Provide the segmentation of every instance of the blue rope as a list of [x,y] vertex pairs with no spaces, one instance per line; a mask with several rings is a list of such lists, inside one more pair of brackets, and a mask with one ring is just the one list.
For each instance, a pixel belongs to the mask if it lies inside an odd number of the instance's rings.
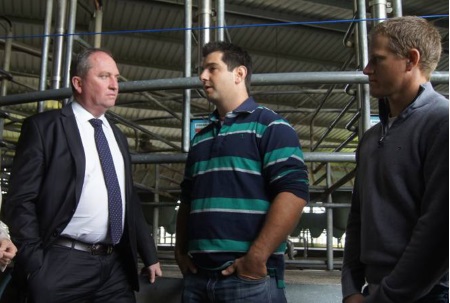
[[[55,37],[75,35],[80,36],[105,35],[130,34],[143,33],[159,33],[190,30],[192,31],[210,29],[241,29],[245,28],[268,27],[284,26],[305,25],[336,24],[334,23],[345,23],[369,21],[376,21],[388,19],[389,18],[369,18],[365,19],[346,19],[336,20],[314,21],[289,22],[275,23],[252,24],[230,25],[219,27],[202,27],[180,28],[147,29],[135,30],[110,31],[106,32],[91,32],[67,34],[31,35],[14,36],[10,37],[4,36],[0,36],[0,39],[6,39],[10,38],[15,39],[22,39],[50,37]],[[431,15],[419,16],[426,19],[435,18],[448,18],[449,14],[440,14],[436,15]]]

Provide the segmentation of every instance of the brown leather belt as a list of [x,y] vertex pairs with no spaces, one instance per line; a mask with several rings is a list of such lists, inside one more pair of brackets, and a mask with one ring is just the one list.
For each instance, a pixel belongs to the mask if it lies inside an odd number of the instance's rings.
[[72,239],[64,237],[59,237],[53,244],[55,245],[67,247],[77,250],[87,252],[93,255],[111,255],[114,250],[114,246],[110,244],[91,244]]

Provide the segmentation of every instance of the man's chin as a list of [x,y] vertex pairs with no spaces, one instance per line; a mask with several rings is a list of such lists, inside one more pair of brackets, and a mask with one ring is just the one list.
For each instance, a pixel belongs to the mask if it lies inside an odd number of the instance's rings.
[[217,99],[214,94],[210,94],[206,93],[205,96],[206,94],[206,99],[210,102],[214,103],[218,100]]
[[371,96],[375,98],[382,98],[384,96],[382,92],[381,92],[375,88],[370,87],[369,91]]
[[382,94],[376,94],[371,92],[371,94],[370,92],[371,97],[375,98],[380,99],[384,97]]

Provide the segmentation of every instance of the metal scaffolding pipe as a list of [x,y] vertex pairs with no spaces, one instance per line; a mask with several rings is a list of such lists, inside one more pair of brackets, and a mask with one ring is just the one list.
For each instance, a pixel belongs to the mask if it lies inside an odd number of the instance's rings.
[[[211,32],[210,27],[211,29],[211,16],[212,12],[211,7],[211,0],[199,0],[200,4],[199,3],[199,8],[200,32],[200,46],[202,46],[209,42],[210,42]],[[200,53],[200,48],[199,51]]]
[[392,2],[393,16],[397,17],[402,16],[402,1],[400,0],[392,0]]
[[[147,154],[135,154],[131,155],[132,163],[137,164],[165,163],[184,163],[187,157],[187,153],[169,154],[159,154],[149,153]],[[355,162],[355,153],[347,153],[341,152],[337,153],[317,152],[312,153],[308,152],[304,152],[304,158],[305,162]]]
[[99,48],[101,47],[101,42],[102,36],[101,34],[102,30],[103,12],[102,8],[101,1],[95,1],[96,10],[95,15],[95,20],[94,18],[95,24],[95,34],[96,32],[94,39],[94,47]]
[[[5,42],[4,52],[4,56],[3,69],[6,73],[9,73],[10,69],[11,58],[12,50],[12,46],[13,34],[12,25],[10,22],[7,31],[7,38]],[[1,90],[0,95],[2,96],[6,96],[7,94],[8,83],[7,79],[3,79],[3,81],[1,81]]]
[[[356,8],[359,21],[357,28],[358,38],[358,42],[356,46],[359,50],[358,55],[359,53],[359,65],[361,70],[367,65],[368,61],[368,48],[367,33],[366,10],[366,5],[365,0],[357,0],[357,4]],[[358,95],[360,103],[361,111],[360,126],[359,131],[359,135],[361,138],[365,131],[369,129],[371,125],[370,122],[370,102],[369,87],[367,83],[358,85]]]
[[[350,83],[368,83],[368,78],[362,72],[356,71],[346,71],[342,72],[311,72],[289,73],[256,74],[252,76],[252,86],[279,85],[308,84],[330,84],[339,83],[343,84]],[[120,93],[159,90],[181,89],[194,88],[201,88],[202,85],[198,77],[192,77],[188,78],[178,78],[121,82],[120,81],[119,86]],[[70,88],[62,88],[58,89],[52,89],[44,91],[39,91],[21,94],[17,94],[0,97],[0,106],[26,103],[49,99],[58,99],[70,97],[72,93]],[[434,72],[431,77],[431,82],[437,84],[448,84],[449,80],[449,72]]]
[[[327,208],[326,211],[326,219],[327,223],[326,230],[326,239],[327,237],[326,244],[327,266],[327,270],[333,270],[333,234],[333,209],[331,208]],[[326,184],[328,189],[330,187],[332,182],[331,177],[331,167],[330,163],[327,163],[326,168]],[[327,196],[327,203],[331,204],[333,202],[332,199],[331,193],[330,192]]]
[[57,9],[57,17],[55,31],[56,37],[54,38],[53,59],[53,66],[52,83],[51,87],[55,89],[60,88],[61,84],[61,73],[62,59],[63,47],[65,28],[65,21],[67,5],[67,0],[58,0],[57,3],[58,4]]
[[217,0],[217,5],[216,3],[217,11],[217,41],[224,41],[225,39],[225,1],[223,0]]
[[[140,92],[140,94],[144,96],[145,98],[149,100],[168,113],[173,117],[181,121],[182,119],[176,112],[163,104],[156,98],[152,96],[152,95],[145,91],[144,92]],[[127,82],[130,81],[126,78],[122,76],[119,76],[119,80]]]
[[175,149],[179,149],[179,146],[175,144],[161,136],[155,133],[151,132],[144,127],[136,123],[127,120],[123,118],[117,114],[112,111],[108,111],[106,114],[110,117],[121,123],[121,124],[129,126],[151,136],[151,137],[160,141]]
[[387,15],[387,1],[385,0],[373,0],[368,2],[371,9],[371,12],[374,19],[372,22],[375,24],[383,22]]
[[[185,0],[185,12],[184,10],[185,18],[185,28],[184,37],[185,41],[184,46],[184,55],[185,59],[184,72],[184,78],[191,78],[192,74],[191,50],[192,48],[192,0]],[[187,152],[190,147],[190,126],[191,104],[191,88],[185,88],[183,96],[183,102],[182,125],[182,151]]]
[[[23,43],[22,43],[14,41],[12,43],[12,48],[15,50],[38,57],[41,57],[42,55],[42,50],[39,50]],[[0,44],[6,44],[6,40],[4,39],[0,39]]]
[[[6,30],[7,34],[7,38],[5,43],[4,54],[4,58],[3,69],[5,73],[9,73],[10,67],[12,49],[13,31],[13,27],[11,21],[5,17],[3,17],[4,18],[1,18],[8,22],[8,26]],[[8,86],[8,82],[6,78],[2,78],[4,79],[1,82],[1,87],[0,96],[4,96],[7,94]],[[2,117],[0,120],[0,141],[3,141],[4,124],[4,120]],[[0,161],[0,166],[2,169],[3,165],[3,161]],[[0,203],[0,208],[1,206],[1,201]],[[1,191],[0,194],[1,196]]]
[[[157,247],[159,238],[160,237],[159,232],[159,214],[160,214],[158,206],[155,206],[153,210],[153,222],[152,226],[153,230],[154,240],[155,247]],[[160,172],[159,165],[155,165],[155,186],[154,201],[156,205],[159,203],[160,203],[159,194],[158,195],[159,190]]]
[[316,150],[325,139],[331,132],[337,124],[345,115],[353,105],[355,99],[356,98],[352,97],[342,110],[332,122],[328,127],[326,130],[319,139],[318,139],[313,148],[311,148],[312,151]]
[[[72,55],[74,40],[74,36],[76,24],[77,4],[77,0],[70,0],[69,11],[69,16],[68,27],[67,34],[68,32],[65,53],[65,57],[63,71],[63,87],[70,87],[70,64],[72,59]],[[68,97],[64,100],[64,104],[67,104],[69,101]]]
[[[310,120],[310,138],[311,146],[310,150],[313,151],[317,148],[320,143],[317,144],[313,146],[314,132],[314,123],[317,116],[324,105],[329,98],[336,87],[336,83],[330,87],[329,88],[327,93],[322,99],[319,105],[316,109],[313,115]],[[351,55],[344,63],[340,70],[345,70],[350,63],[352,59],[353,55]]]
[[[42,53],[41,66],[39,86],[39,91],[45,91],[46,89],[47,72],[48,66],[49,49],[50,41],[50,34],[52,17],[53,5],[53,0],[47,0],[46,7],[46,12],[44,26],[44,32],[42,46]],[[37,111],[40,112],[44,111],[44,101],[39,101]],[[37,99],[33,101],[41,100],[45,100],[45,98],[41,98],[43,99]]]

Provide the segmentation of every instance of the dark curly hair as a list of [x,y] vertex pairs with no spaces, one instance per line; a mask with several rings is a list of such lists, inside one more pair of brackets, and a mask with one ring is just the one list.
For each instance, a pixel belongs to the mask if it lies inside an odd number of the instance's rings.
[[204,45],[202,49],[203,58],[207,57],[210,53],[217,52],[223,52],[222,60],[227,66],[228,70],[231,71],[235,68],[239,66],[245,66],[247,70],[247,75],[245,81],[246,86],[248,93],[250,90],[251,79],[252,73],[252,60],[250,56],[247,51],[236,45],[228,42],[220,41],[216,41],[214,42],[210,42]]

